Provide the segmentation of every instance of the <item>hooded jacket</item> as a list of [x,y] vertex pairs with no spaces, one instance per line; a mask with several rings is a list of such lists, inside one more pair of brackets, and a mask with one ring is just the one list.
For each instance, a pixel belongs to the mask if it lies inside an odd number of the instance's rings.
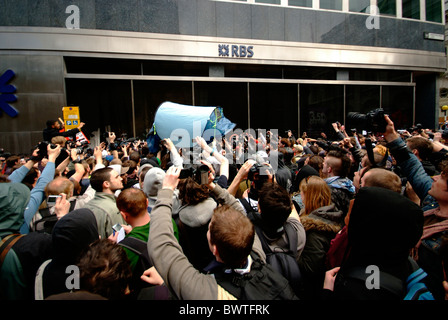
[[21,183],[0,183],[0,239],[1,239],[10,234],[16,233],[20,233],[19,231],[24,221],[24,213],[30,199],[30,189],[25,185]]
[[421,237],[423,226],[423,212],[420,207],[407,198],[388,189],[376,187],[362,187],[357,194],[350,215],[350,222],[347,229],[350,252],[347,258],[343,263],[336,279],[334,293],[338,299],[399,299],[403,297],[394,296],[382,289],[374,290],[368,290],[365,285],[357,280],[344,278],[346,273],[350,268],[359,267],[365,268],[370,265],[375,265],[382,271],[393,275],[405,282],[411,271],[411,267],[408,261],[409,253]]
[[305,292],[304,299],[311,299],[315,298],[322,287],[326,269],[325,262],[327,251],[329,250],[331,241],[342,228],[343,218],[343,212],[337,209],[334,204],[328,205],[315,210],[306,216],[301,216],[301,221],[306,233],[306,243],[298,262],[304,280]]
[[91,210],[83,208],[70,212],[59,220],[54,227],[52,235],[52,240],[53,254],[51,260],[44,270],[43,275],[43,288],[44,298],[51,295],[69,291],[66,285],[67,276],[66,269],[68,265],[76,265],[81,255],[90,244],[99,239],[99,235],[95,216]]

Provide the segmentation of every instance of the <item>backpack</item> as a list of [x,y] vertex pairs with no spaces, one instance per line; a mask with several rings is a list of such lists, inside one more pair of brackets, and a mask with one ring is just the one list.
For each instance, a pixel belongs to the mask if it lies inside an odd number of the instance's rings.
[[296,258],[298,239],[297,233],[294,229],[291,224],[285,224],[285,231],[288,239],[289,249],[281,251],[271,250],[265,237],[264,236],[260,227],[256,226],[254,227],[262,244],[263,250],[266,254],[266,262],[275,270],[284,276],[288,280],[296,295],[299,296],[303,288],[302,285],[301,273]]
[[[380,271],[381,288],[401,297],[404,300],[435,300],[432,294],[428,289],[423,279],[427,276],[427,273],[419,267],[417,263],[410,257],[408,259],[412,267],[413,272],[408,277],[405,284],[398,278],[390,274]],[[360,267],[356,267],[344,273],[344,278],[350,278],[365,281],[369,275],[365,273],[365,268]]]
[[258,236],[262,244],[263,250],[266,255],[266,262],[275,270],[285,277],[288,280],[296,295],[300,296],[303,290],[301,272],[296,259],[296,255],[298,242],[298,237],[296,232],[290,224],[285,224],[285,230],[288,240],[290,250],[278,251],[273,252],[270,248],[262,232],[261,228],[257,225],[259,218],[249,203],[246,199],[240,199],[242,204],[246,208],[247,216],[253,223]]
[[252,251],[251,256],[253,260],[249,273],[244,274],[240,274],[234,271],[224,267],[220,267],[210,270],[213,274],[218,284],[238,299],[243,300],[299,300],[289,284],[289,281],[273,269],[270,265],[266,264]]
[[4,261],[8,252],[19,239],[25,235],[22,234],[12,234],[5,236],[0,242],[0,271],[1,269]]
[[153,264],[149,256],[147,249],[147,242],[133,237],[127,237],[117,243],[121,246],[139,255],[139,261],[134,268],[133,273],[133,279],[132,281],[133,285],[131,289],[137,292],[141,290],[141,289],[150,285],[140,279],[140,277],[143,273],[146,270],[153,266]]

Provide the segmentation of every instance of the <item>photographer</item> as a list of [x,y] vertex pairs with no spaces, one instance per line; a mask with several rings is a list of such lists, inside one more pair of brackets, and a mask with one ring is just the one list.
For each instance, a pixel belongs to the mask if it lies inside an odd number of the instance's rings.
[[411,151],[395,129],[393,121],[386,115],[384,117],[387,124],[384,135],[387,142],[387,146],[401,168],[402,172],[407,178],[413,189],[421,200],[421,207],[423,210],[424,219],[423,234],[412,253],[414,258],[422,269],[428,274],[429,283],[427,283],[429,289],[437,300],[443,300],[444,296],[444,291],[442,286],[443,276],[442,264],[438,253],[439,247],[439,241],[444,233],[448,233],[448,184],[447,180],[448,174],[448,162],[441,162],[441,174],[432,177],[427,174],[422,164],[416,156]]
[[[45,195],[45,186],[54,179],[55,173],[55,163],[61,151],[61,147],[58,145],[47,144],[47,156],[48,161],[34,188],[31,191],[31,195],[27,206],[24,213],[24,221],[20,229],[20,234],[26,234],[31,230],[29,229],[30,223],[44,199]],[[12,183],[18,183],[22,181],[26,174],[39,160],[38,149],[33,152],[33,155],[27,163],[20,168],[14,171],[9,177]]]

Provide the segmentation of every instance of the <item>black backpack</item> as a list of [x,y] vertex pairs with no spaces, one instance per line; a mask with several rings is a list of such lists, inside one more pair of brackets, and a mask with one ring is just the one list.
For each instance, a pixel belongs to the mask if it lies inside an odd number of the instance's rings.
[[[266,255],[266,262],[275,270],[284,276],[288,280],[296,295],[300,296],[303,289],[300,269],[296,259],[298,239],[297,233],[292,226],[293,225],[287,223],[284,227],[288,239],[289,249],[283,249],[283,251],[272,251],[265,238],[260,227],[256,226],[254,227],[262,244],[263,250]],[[282,250],[280,247],[278,250]]]
[[270,248],[259,226],[259,217],[246,199],[241,199],[241,203],[246,208],[247,216],[253,223],[258,236],[262,244],[263,250],[266,255],[266,262],[275,270],[285,277],[288,280],[296,295],[300,296],[303,291],[303,286],[301,272],[296,259],[298,240],[297,232],[294,229],[291,224],[286,223],[284,227],[288,240],[289,246],[289,250],[277,251],[273,252]]
[[[385,290],[398,297],[404,300],[434,300],[434,297],[427,287],[424,281],[427,275],[425,271],[421,268],[418,265],[410,256],[408,260],[412,268],[412,272],[408,277],[405,284],[404,282],[398,278],[388,273],[380,271],[381,284],[380,285],[381,289]],[[363,281],[365,282],[369,274],[366,273],[366,268],[362,267],[354,267],[344,272],[343,276],[344,280],[350,278]]]
[[127,237],[117,243],[121,246],[139,255],[139,261],[134,268],[133,273],[133,277],[131,289],[137,294],[142,289],[151,285],[143,281],[140,277],[143,273],[146,270],[153,266],[153,264],[149,256],[147,248],[147,242],[133,237]]
[[210,270],[213,274],[218,284],[238,299],[243,300],[298,300],[298,298],[289,284],[289,281],[276,271],[269,265],[264,263],[253,251],[251,254],[253,261],[250,270],[250,272],[242,275],[224,267],[220,267],[216,269]]

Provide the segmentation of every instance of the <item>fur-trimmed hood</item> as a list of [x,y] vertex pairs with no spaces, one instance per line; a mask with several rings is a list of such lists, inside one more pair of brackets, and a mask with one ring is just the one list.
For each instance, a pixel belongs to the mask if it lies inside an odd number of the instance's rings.
[[343,212],[337,209],[334,204],[330,204],[329,206],[325,206],[320,208],[313,211],[308,215],[305,216],[301,215],[300,218],[305,231],[309,231],[313,230],[315,231],[330,232],[336,233],[342,229],[343,223]]

